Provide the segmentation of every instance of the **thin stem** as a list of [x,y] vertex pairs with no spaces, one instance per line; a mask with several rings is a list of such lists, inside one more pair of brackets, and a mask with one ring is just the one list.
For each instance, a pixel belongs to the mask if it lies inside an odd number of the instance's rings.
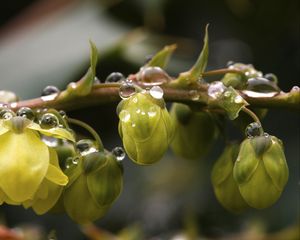
[[104,147],[101,139],[97,132],[90,126],[87,124],[79,120],[71,118],[69,118],[67,119],[68,123],[69,123],[80,126],[81,127],[88,131],[94,138],[96,142],[96,145],[99,151],[103,151],[104,149]]
[[246,107],[243,107],[242,110],[244,112],[247,114],[256,122],[261,126],[260,131],[261,135],[263,135],[264,131],[260,120],[255,113]]
[[202,74],[203,77],[218,75],[223,75],[227,73],[231,73],[244,74],[244,73],[239,70],[235,69],[224,68],[222,69],[218,69],[210,71],[204,72]]

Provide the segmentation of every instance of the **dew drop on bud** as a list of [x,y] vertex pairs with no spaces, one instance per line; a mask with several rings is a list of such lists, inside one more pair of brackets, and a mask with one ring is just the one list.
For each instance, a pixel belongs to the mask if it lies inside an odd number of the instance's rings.
[[155,107],[153,106],[149,108],[148,113],[148,115],[151,119],[151,117],[155,117],[157,113],[157,111]]
[[116,157],[117,161],[121,161],[125,159],[124,158],[126,157],[126,154],[123,148],[121,147],[116,147],[112,150],[112,154]]
[[150,90],[149,92],[152,97],[156,99],[162,99],[164,94],[163,89],[161,87],[157,86],[153,86]]
[[32,109],[27,107],[23,107],[19,109],[16,114],[18,116],[26,118],[30,120],[34,120],[35,116],[35,115]]
[[130,120],[131,116],[129,112],[130,111],[124,110],[122,110],[119,115],[119,117],[121,121],[126,123],[127,122]]
[[226,88],[224,84],[223,83],[219,81],[214,81],[216,82],[213,82],[209,85],[208,90],[208,95],[212,98],[216,99],[220,97],[223,92],[224,92]]
[[68,157],[65,162],[65,168],[68,169],[72,166],[73,162],[73,157]]
[[45,129],[48,129],[57,127],[59,125],[59,121],[57,117],[54,114],[50,113],[46,113],[41,117],[39,122],[41,127]]
[[241,104],[243,102],[243,98],[239,95],[234,98],[234,103],[239,104]]
[[15,115],[15,114],[12,110],[8,109],[3,109],[1,110],[0,108],[0,119],[8,120],[14,117]]
[[88,139],[81,139],[83,140],[79,140],[76,144],[76,147],[78,151],[79,151],[82,156],[85,156],[89,154],[97,151],[97,149],[94,142],[92,140]]
[[122,83],[119,90],[119,94],[122,99],[126,99],[135,94],[136,92],[136,90],[133,84],[125,81],[125,82]]
[[60,91],[56,86],[48,86],[44,88],[41,95],[41,99],[44,101],[51,101],[55,99],[58,95]]
[[72,158],[72,164],[77,165],[79,162],[79,157],[76,157]]
[[109,75],[107,77],[105,81],[105,83],[109,83],[120,82],[125,80],[125,78],[123,74],[119,72],[114,72]]
[[245,135],[249,138],[255,137],[256,136],[260,136],[261,134],[261,128],[262,128],[260,124],[256,122],[252,122],[254,123],[250,123],[246,128],[245,131]]

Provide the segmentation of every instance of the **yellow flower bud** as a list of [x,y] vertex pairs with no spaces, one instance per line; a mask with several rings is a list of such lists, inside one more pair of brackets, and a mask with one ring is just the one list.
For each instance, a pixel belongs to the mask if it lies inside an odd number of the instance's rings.
[[282,144],[280,140],[273,136],[265,135],[267,136],[259,136],[243,140],[237,160],[234,167],[234,178],[239,186],[240,192],[247,203],[252,207],[260,209],[268,207],[275,203],[280,196],[288,179],[288,168],[285,157]]
[[238,186],[233,177],[233,169],[234,163],[237,158],[238,153],[239,149],[239,144],[233,144],[226,147],[221,155],[214,165],[211,176],[211,178],[214,189],[215,194],[218,200],[222,205],[225,208],[230,211],[235,213],[239,213],[249,207],[241,195]]
[[119,124],[119,133],[123,141],[123,144],[127,154],[135,163],[143,165],[151,164],[161,159],[166,151],[170,143],[173,136],[173,125],[171,121],[170,116],[165,106],[163,99],[154,99],[149,93],[137,93],[132,96],[121,101],[118,107],[118,113],[120,121]]
[[213,118],[209,113],[201,112],[195,112],[190,109],[187,105],[177,103],[173,105],[171,111],[171,116],[176,130],[174,136],[171,147],[175,154],[184,158],[191,159],[201,158],[208,153],[211,148],[213,143],[217,136],[217,128]]

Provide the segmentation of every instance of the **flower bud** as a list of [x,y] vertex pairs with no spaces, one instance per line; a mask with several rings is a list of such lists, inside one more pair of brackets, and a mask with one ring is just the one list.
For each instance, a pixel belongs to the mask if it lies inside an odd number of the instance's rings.
[[123,141],[124,147],[128,155],[135,163],[143,165],[151,164],[161,159],[166,151],[173,136],[173,127],[170,116],[165,106],[163,99],[156,99],[147,93],[136,93],[130,97],[121,101],[117,108],[120,121],[119,124],[119,133]]
[[104,215],[108,210],[112,204],[120,194],[123,185],[122,170],[114,155],[107,152],[93,152],[83,156],[82,156],[78,162],[67,168],[66,173],[69,177],[69,184],[63,194],[63,202],[64,208],[68,215],[75,221],[79,223],[85,223],[96,220]]
[[239,144],[233,144],[226,147],[221,155],[214,165],[211,175],[211,179],[216,197],[223,207],[230,211],[235,213],[239,213],[249,207],[240,193],[238,186],[233,177],[233,169],[234,163],[237,158],[238,153],[239,149]]
[[286,161],[282,144],[280,140],[273,136],[265,135],[263,136],[258,136],[244,140],[241,145],[238,157],[234,167],[234,178],[238,185],[240,190],[240,192],[246,202],[252,207],[259,209],[265,208],[270,206],[276,202],[280,196],[282,191],[288,180],[288,167]]
[[203,112],[195,112],[190,109],[187,105],[177,103],[172,105],[171,114],[172,120],[176,130],[175,133],[174,138],[171,144],[171,147],[175,154],[184,158],[190,159],[194,159],[202,157],[209,152],[211,148],[213,143],[217,136],[217,128],[214,122],[214,120],[211,114]]

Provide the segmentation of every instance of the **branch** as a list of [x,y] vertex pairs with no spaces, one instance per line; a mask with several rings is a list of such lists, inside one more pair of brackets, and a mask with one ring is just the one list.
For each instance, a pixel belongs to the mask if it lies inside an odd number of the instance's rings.
[[[112,83],[108,84],[104,83],[105,84],[98,84],[94,85],[90,93],[85,96],[74,96],[71,98],[64,97],[66,91],[61,92],[55,100],[45,101],[40,98],[31,99],[13,103],[9,107],[14,110],[24,107],[29,107],[33,109],[42,108],[53,108],[67,110],[79,109],[84,107],[112,103],[116,103],[121,100],[119,93],[120,83]],[[271,97],[259,96],[255,97],[251,96],[244,91],[240,91],[240,93],[243,97],[250,105],[251,107],[258,108],[267,108],[286,109],[296,111],[300,111],[300,90],[298,87],[294,87],[290,92],[281,92]],[[208,84],[201,83],[188,88],[181,89],[170,85],[168,82],[167,84],[160,85],[164,92],[164,99],[168,102],[179,102],[191,105],[196,105],[202,108],[209,108],[209,104],[208,101],[209,97],[207,93]],[[138,85],[143,88],[149,88],[149,83],[147,84],[137,82]],[[197,99],[195,101],[195,95],[197,95]]]

